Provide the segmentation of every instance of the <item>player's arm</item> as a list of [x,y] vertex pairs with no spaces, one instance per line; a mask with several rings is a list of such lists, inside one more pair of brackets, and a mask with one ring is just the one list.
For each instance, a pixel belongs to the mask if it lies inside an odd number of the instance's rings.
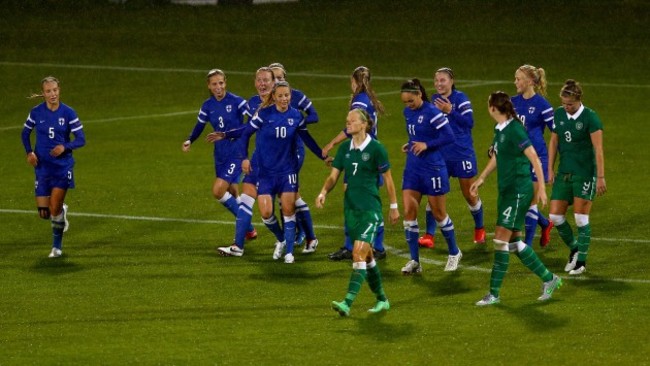
[[323,157],[326,157],[329,152],[332,148],[348,138],[350,137],[346,134],[345,128],[343,131],[342,131],[327,144],[322,150]]
[[26,153],[26,158],[28,163],[35,168],[38,164],[38,158],[34,152],[31,145],[30,136],[33,129],[26,124],[25,125],[21,133],[21,137]]
[[326,179],[322,188],[319,194],[316,199],[316,207],[323,208],[326,198],[327,194],[334,188],[339,178],[341,171],[334,167],[332,167],[329,175]]
[[202,115],[208,115],[201,109],[197,118],[197,122],[187,140],[183,142],[182,149],[184,152],[188,152],[192,143],[200,136],[204,129],[207,121],[202,119]]
[[597,175],[596,188],[597,193],[599,196],[605,194],[606,190],[604,159],[603,141],[602,130],[598,130],[591,133],[590,136],[591,140],[594,150],[596,162]]
[[555,162],[557,155],[559,138],[557,134],[552,130],[548,146],[548,165],[547,170],[548,170],[547,174],[549,183],[552,184],[554,183],[555,175],[554,168]]
[[396,224],[400,217],[398,209],[397,198],[395,186],[390,169],[388,169],[382,174],[384,181],[390,204],[389,207],[389,216],[391,224]]
[[478,177],[472,184],[470,188],[470,192],[474,197],[478,197],[478,188],[483,185],[485,180],[495,169],[497,165],[496,160],[496,154],[492,154],[488,163],[484,169]]
[[298,134],[305,144],[319,159],[324,160],[328,157],[318,145],[306,128],[302,128],[298,130]]

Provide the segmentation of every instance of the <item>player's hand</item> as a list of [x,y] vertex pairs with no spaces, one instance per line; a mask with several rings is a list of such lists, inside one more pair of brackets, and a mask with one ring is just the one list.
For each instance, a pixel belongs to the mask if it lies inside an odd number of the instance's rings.
[[317,208],[321,209],[325,206],[324,205],[326,198],[326,194],[320,193],[317,197],[315,201],[315,204]]
[[26,158],[27,158],[28,165],[29,164],[34,167],[36,167],[38,164],[38,158],[34,152],[33,151],[29,153],[28,153]]
[[248,175],[250,174],[252,170],[251,166],[250,161],[249,159],[244,159],[241,166],[244,173],[244,174]]
[[223,132],[216,131],[207,135],[206,140],[207,142],[212,143],[223,140],[225,137],[225,133]]
[[409,144],[407,143],[401,146],[403,147],[401,149],[403,153],[407,153],[408,151],[408,146]]
[[548,180],[548,184],[553,186],[555,178],[555,174],[553,170],[551,169],[549,169],[547,173]]
[[331,167],[332,165],[332,163],[334,159],[333,157],[328,156],[324,159],[324,163],[325,161],[326,166]]
[[449,114],[450,113],[452,109],[452,105],[448,99],[444,97],[440,97],[435,99],[434,101],[434,105],[445,114]]
[[426,143],[422,142],[413,142],[411,145],[410,150],[417,156],[419,156],[422,152],[426,151],[428,147],[427,147]]
[[327,145],[326,144],[322,150],[322,156],[323,158],[327,158],[329,152],[334,146],[333,144],[329,143]]
[[50,149],[50,155],[54,157],[58,157],[59,156],[65,151],[65,147],[61,144],[58,144],[60,145],[56,145],[51,151]]
[[189,152],[190,150],[191,145],[191,141],[190,140],[186,140],[183,144],[182,147],[182,151],[185,152]]
[[487,151],[487,155],[489,159],[491,159],[495,152],[494,149],[494,145],[490,145],[490,146]]
[[484,183],[484,179],[479,177],[476,181],[474,181],[470,187],[470,194],[474,197],[478,197],[478,191],[479,187]]
[[601,196],[605,194],[607,190],[606,186],[606,182],[604,177],[599,177],[601,178],[597,178],[596,191],[598,196]]
[[544,208],[547,204],[547,197],[545,185],[543,182],[537,182],[539,183],[537,195],[536,200],[537,204],[542,206],[540,207]]
[[390,209],[389,212],[389,216],[391,225],[394,225],[398,223],[400,216],[400,214],[398,208],[394,208],[396,209]]

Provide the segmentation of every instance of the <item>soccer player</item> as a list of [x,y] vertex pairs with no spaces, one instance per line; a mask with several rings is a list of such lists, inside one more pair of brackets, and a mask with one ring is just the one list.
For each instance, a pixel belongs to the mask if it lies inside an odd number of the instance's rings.
[[380,272],[373,255],[372,244],[383,219],[381,201],[377,183],[379,176],[383,177],[390,203],[389,219],[393,225],[399,220],[399,214],[396,193],[386,149],[380,142],[370,137],[367,131],[373,127],[373,120],[364,109],[354,109],[348,113],[346,121],[346,132],[352,136],[339,147],[330,172],[316,200],[316,206],[321,209],[325,203],[327,195],[335,186],[342,171],[348,180],[344,198],[344,210],[346,230],[354,241],[352,256],[353,262],[353,269],[349,282],[348,291],[344,300],[340,302],[335,301],[331,303],[332,308],[342,316],[348,316],[352,305],[365,279],[378,300],[368,312],[375,313],[389,310],[390,305],[384,291]]
[[[488,103],[488,112],[496,122],[493,141],[494,153],[484,170],[470,188],[471,193],[478,196],[478,190],[490,173],[497,169],[498,181],[497,221],[494,238],[495,256],[490,281],[490,292],[475,304],[479,307],[500,303],[500,291],[503,279],[509,267],[509,252],[515,252],[524,265],[543,280],[542,294],[537,300],[544,301],[550,299],[554,291],[562,285],[562,279],[549,271],[530,246],[521,241],[520,235],[527,209],[531,201],[545,205],[547,200],[541,164],[525,128],[518,118],[511,99],[506,93],[498,91],[490,95]],[[541,179],[535,181],[538,188],[534,191],[529,170],[532,163],[535,174]]]
[[[606,191],[603,144],[603,125],[597,113],[582,103],[583,92],[579,83],[569,78],[565,83],[560,92],[562,107],[555,109],[554,126],[549,145],[549,161],[548,170],[549,180],[553,185],[550,209],[550,216],[560,236],[570,250],[569,260],[564,269],[571,275],[580,275],[586,271],[586,263],[591,235],[589,216],[595,194],[602,196]],[[574,238],[573,230],[565,218],[568,207],[573,204],[574,215],[578,233],[578,240]],[[560,156],[558,173],[554,174],[554,165],[558,152]]]
[[[222,132],[243,126],[243,120],[248,111],[248,106],[246,100],[227,91],[227,82],[225,73],[219,69],[211,69],[207,75],[207,87],[211,95],[202,105],[197,118],[197,122],[189,137],[182,145],[182,152],[189,152],[192,144],[201,134],[208,123],[212,126],[213,130]],[[216,177],[212,189],[214,197],[236,217],[239,209],[238,194],[238,185],[241,174],[241,165],[243,157],[243,147],[240,141],[228,140],[223,140],[215,143],[213,153]],[[254,239],[258,236],[253,226],[249,224],[246,236],[249,239]]]
[[[544,69],[529,65],[523,65],[516,70],[515,75],[516,96],[512,97],[513,104],[519,118],[525,126],[532,144],[541,161],[543,172],[547,172],[548,160],[547,146],[544,137],[544,131],[547,126],[552,132],[553,124],[553,109],[549,102],[545,99],[547,82]],[[525,221],[525,243],[530,246],[534,237],[537,225],[541,226],[540,247],[546,247],[550,241],[550,234],[553,224],[539,210],[535,202],[531,202]],[[535,183],[538,179],[531,166],[531,178]]]
[[[302,253],[312,253],[316,251],[318,243],[313,226],[313,222],[309,207],[298,191],[296,203],[296,211],[298,235],[297,243],[299,243],[305,240],[305,246]],[[302,112],[305,118],[305,123],[310,124],[317,123],[319,119],[318,115],[311,101],[301,90],[291,88],[291,106],[296,109]],[[281,63],[273,63],[268,66],[272,71],[276,81],[286,81],[286,71],[284,67]],[[298,138],[296,151],[298,155],[298,174],[304,162],[305,154],[304,143]]]
[[418,211],[422,195],[426,196],[434,217],[448,245],[449,253],[445,271],[455,271],[458,267],[462,254],[456,243],[454,225],[446,210],[446,194],[450,189],[449,178],[445,161],[440,151],[442,146],[454,142],[455,138],[447,117],[435,106],[429,102],[425,89],[418,79],[411,79],[401,85],[401,100],[405,104],[404,115],[408,137],[408,143],[404,145],[402,149],[407,155],[403,177],[402,190],[404,206],[404,231],[409,248],[411,258],[402,269],[403,274],[412,274],[421,272],[422,268],[419,261],[419,228],[417,218]]
[[[257,133],[256,143],[258,170],[258,199],[261,216],[269,228],[278,236],[283,232],[284,242],[277,242],[273,255],[274,260],[280,259],[286,246],[285,263],[294,263],[293,249],[296,237],[296,199],[299,186],[298,179],[298,157],[295,153],[296,147],[296,141],[299,137],[305,142],[312,152],[322,159],[322,151],[307,130],[302,113],[296,109],[290,106],[291,90],[290,85],[286,82],[276,82],[270,94],[266,96],[265,100],[251,121],[242,128],[223,132],[214,132],[208,135],[207,140],[211,142],[221,140],[225,138],[239,138],[244,141],[247,149],[249,138],[253,133]],[[281,203],[284,220],[284,228],[280,228],[278,221],[271,225],[267,221],[273,216],[273,199],[276,195],[280,196]],[[243,170],[249,170],[244,165]]]
[[[478,173],[477,160],[473,145],[472,130],[474,123],[472,106],[470,101],[464,93],[456,89],[453,70],[446,66],[437,70],[434,75],[434,84],[438,93],[431,97],[432,103],[445,114],[455,135],[455,141],[440,148],[450,177],[458,178],[462,193],[467,203],[475,224],[474,233],[474,243],[485,244],[485,234],[482,202],[479,197],[475,197],[468,191],[473,181],[473,177]],[[431,206],[427,203],[426,214],[426,234],[419,239],[419,246],[434,248],[434,235],[436,228],[436,221],[431,212]]]
[[[372,128],[369,135],[373,138],[377,138],[378,134],[377,121],[378,114],[386,114],[382,104],[378,99],[371,85],[371,72],[366,66],[359,66],[353,72],[351,76],[351,82],[352,96],[348,106],[350,110],[358,108],[366,111],[372,120]],[[338,250],[328,255],[328,258],[335,261],[347,259],[352,259],[353,244],[346,232],[344,246]],[[383,245],[384,233],[384,223],[382,222],[378,230],[373,247],[373,254],[375,259],[385,259],[386,253]],[[323,148],[323,153],[326,154],[335,146],[350,137],[347,133],[345,128]],[[383,184],[381,175],[378,181],[379,187]],[[344,182],[344,186],[348,183]]]
[[[68,208],[64,202],[67,190],[75,187],[73,170],[74,164],[72,151],[84,146],[86,141],[82,125],[75,111],[60,101],[60,89],[59,80],[51,75],[41,81],[41,93],[30,97],[42,97],[45,101],[31,109],[24,126],[21,136],[25,150],[27,162],[35,168],[35,195],[38,212],[41,218],[51,220],[53,240],[49,258],[56,258],[62,256],[62,245],[63,233],[68,230],[69,224],[66,216]],[[33,130],[37,133],[33,150],[30,137]],[[75,139],[70,138],[71,133]]]

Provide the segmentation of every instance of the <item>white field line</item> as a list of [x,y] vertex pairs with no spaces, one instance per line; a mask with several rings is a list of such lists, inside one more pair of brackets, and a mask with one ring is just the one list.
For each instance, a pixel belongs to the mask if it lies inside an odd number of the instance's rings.
[[[234,225],[234,221],[188,219],[141,216],[119,215],[73,212],[75,213],[68,213],[68,216],[75,217],[86,217],[127,220],[140,221],[169,222],[175,222],[199,224]],[[650,284],[650,280],[638,279],[612,278],[605,278],[591,279],[587,277],[576,277],[562,276],[563,279],[576,280],[602,280],[618,282]],[[614,238],[599,238],[595,237],[591,240],[600,241],[626,242],[643,243],[650,243],[650,240]],[[410,254],[406,251],[388,246],[384,247],[394,255],[410,260]],[[32,215],[36,212],[32,210],[0,209],[0,213],[15,214],[28,214]],[[492,269],[481,267],[460,265],[462,269],[484,273],[490,273]],[[441,261],[425,258],[420,258],[421,262],[442,267],[446,265],[446,261]],[[331,225],[314,225],[314,228],[336,230],[343,230],[343,226]]]

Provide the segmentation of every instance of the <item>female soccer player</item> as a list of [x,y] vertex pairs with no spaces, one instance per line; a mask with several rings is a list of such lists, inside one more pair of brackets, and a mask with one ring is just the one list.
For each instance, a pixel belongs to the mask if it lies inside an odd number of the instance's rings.
[[[434,77],[434,82],[437,93],[431,97],[432,103],[445,114],[455,135],[455,141],[440,148],[450,177],[458,178],[462,193],[468,205],[475,224],[474,235],[474,243],[485,244],[485,231],[484,227],[482,202],[479,197],[475,197],[469,193],[469,189],[478,170],[477,165],[477,160],[473,145],[472,130],[474,123],[472,106],[470,101],[464,93],[456,89],[453,70],[444,66],[436,71]],[[419,239],[419,245],[430,248],[434,247],[434,235],[436,228],[436,222],[431,212],[431,207],[427,203],[426,214],[426,234]]]
[[[508,269],[510,251],[514,251],[524,265],[542,279],[543,283],[542,295],[537,300],[544,301],[550,299],[554,290],[562,285],[561,279],[549,271],[537,256],[530,246],[521,241],[520,234],[530,201],[546,205],[547,198],[543,179],[544,175],[541,165],[523,124],[519,121],[511,99],[506,93],[498,91],[491,94],[488,103],[488,112],[497,123],[495,127],[493,140],[494,152],[486,167],[469,189],[473,195],[478,196],[478,190],[490,173],[497,169],[498,183],[497,221],[494,240],[495,250],[495,257],[490,280],[490,292],[475,305],[486,306],[500,302],[500,290],[503,279]],[[529,163],[533,165],[534,172],[540,178],[535,184],[539,187],[534,191],[529,170]]]
[[429,102],[425,89],[418,79],[411,79],[402,84],[401,91],[401,99],[405,105],[404,114],[409,141],[403,146],[403,150],[407,155],[402,187],[404,207],[404,228],[411,258],[402,269],[402,273],[407,274],[420,273],[422,269],[419,260],[419,246],[418,242],[419,230],[417,218],[419,206],[422,196],[426,195],[434,217],[437,222],[448,245],[449,255],[445,271],[455,271],[463,254],[457,247],[453,223],[446,211],[446,194],[450,188],[446,164],[440,151],[443,145],[454,142],[454,135],[448,120],[440,110]]
[[[571,250],[565,270],[571,275],[580,275],[586,271],[586,261],[590,243],[591,231],[589,216],[595,193],[600,196],[606,193],[603,144],[603,127],[600,119],[594,110],[584,106],[582,102],[583,91],[579,83],[569,78],[560,91],[562,106],[554,111],[554,127],[549,145],[549,163],[548,170],[549,180],[553,185],[550,209],[550,217],[563,241]],[[578,233],[578,240],[574,239],[573,231],[565,217],[568,207],[573,204],[574,215]],[[556,176],[553,170],[556,157],[560,153],[558,172]]]
[[[64,202],[67,190],[75,187],[73,171],[74,161],[72,154],[73,150],[83,147],[85,143],[85,136],[82,125],[75,111],[60,101],[60,93],[59,80],[52,76],[47,76],[41,82],[42,93],[31,97],[44,97],[44,102],[31,109],[22,131],[22,140],[27,156],[27,162],[35,168],[35,195],[39,216],[43,219],[50,219],[53,233],[53,242],[49,258],[56,258],[62,256],[62,243],[63,233],[68,230],[67,206]],[[33,150],[30,139],[32,131],[36,131],[36,138]],[[75,136],[73,140],[69,139],[71,134]]]
[[[226,131],[243,126],[243,119],[248,110],[248,105],[244,99],[227,91],[227,82],[225,73],[219,69],[211,69],[207,75],[207,86],[211,95],[202,105],[197,118],[197,122],[189,137],[182,145],[182,152],[189,152],[191,145],[202,133],[208,122],[215,131]],[[213,152],[216,176],[212,190],[214,197],[236,217],[239,209],[239,204],[237,195],[239,179],[241,175],[241,165],[244,153],[241,142],[230,140],[224,140],[215,143]],[[253,226],[249,224],[247,238],[252,239],[256,238],[257,234]]]
[[[514,83],[518,94],[512,98],[513,104],[519,118],[526,128],[531,142],[541,161],[543,172],[547,172],[548,160],[547,146],[544,137],[545,126],[552,131],[553,123],[553,108],[545,98],[547,84],[544,69],[529,65],[523,65],[516,70]],[[531,246],[538,223],[542,229],[540,241],[541,247],[546,247],[550,241],[550,234],[553,224],[539,211],[536,202],[532,202],[525,218],[525,243]],[[531,176],[534,183],[538,180],[531,166]]]
[[[378,131],[377,124],[377,116],[385,114],[384,108],[382,104],[378,99],[371,85],[371,74],[369,69],[364,66],[359,66],[353,72],[351,76],[351,82],[352,96],[348,106],[350,110],[358,108],[366,111],[372,120],[372,127],[370,133],[371,138],[377,138]],[[352,258],[352,252],[353,248],[351,239],[346,233],[344,246],[338,250],[328,255],[328,259],[337,261]],[[382,222],[378,230],[373,249],[373,254],[376,259],[383,259],[387,256],[383,245],[384,231],[384,223]],[[326,154],[336,145],[350,137],[347,133],[345,128],[323,148],[323,153]],[[378,183],[380,187],[383,183],[380,177]]]
[[273,214],[273,197],[280,195],[284,220],[284,226],[282,230],[276,220],[273,231],[278,233],[283,232],[284,242],[277,243],[273,256],[276,260],[280,258],[286,245],[285,263],[294,263],[293,249],[296,237],[296,218],[295,213],[298,188],[298,157],[295,153],[296,140],[299,136],[320,159],[322,152],[307,130],[303,116],[300,111],[290,106],[291,88],[287,82],[277,82],[251,121],[242,128],[223,132],[213,132],[207,137],[208,142],[218,141],[227,138],[239,138],[244,141],[247,149],[249,138],[253,133],[257,133],[256,144],[258,168],[258,197],[260,213],[266,224]]
[[365,279],[368,278],[368,283],[377,300],[375,306],[367,311],[374,313],[389,310],[390,306],[383,289],[381,274],[373,256],[372,245],[378,229],[383,219],[381,202],[377,183],[379,176],[383,176],[390,203],[389,217],[392,224],[398,222],[399,216],[396,193],[387,153],[382,144],[369,136],[367,132],[373,126],[373,120],[364,109],[354,109],[348,113],[346,121],[346,132],[351,135],[351,139],[344,142],[338,150],[329,176],[325,181],[321,191],[316,200],[316,207],[322,208],[326,200],[326,196],[335,186],[343,170],[347,181],[344,202],[344,210],[346,230],[354,241],[352,256],[353,262],[353,271],[350,278],[348,290],[344,301],[331,303],[332,308],[342,316],[348,316],[352,305]]

